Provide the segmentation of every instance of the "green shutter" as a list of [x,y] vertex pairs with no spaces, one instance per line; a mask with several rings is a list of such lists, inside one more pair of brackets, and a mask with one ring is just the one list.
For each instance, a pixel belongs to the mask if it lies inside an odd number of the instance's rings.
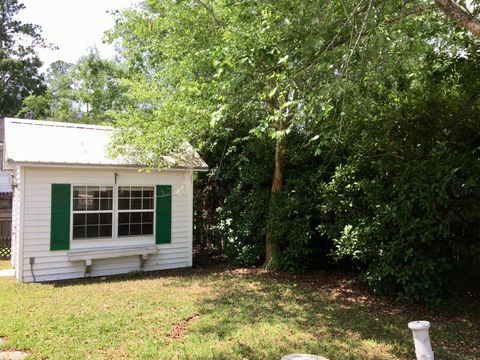
[[70,209],[71,188],[71,184],[52,184],[51,189],[51,229],[50,250],[68,250],[70,241],[70,217],[71,207]]
[[171,243],[171,226],[172,218],[171,220],[172,208],[172,185],[157,185],[156,188],[156,231],[156,244]]

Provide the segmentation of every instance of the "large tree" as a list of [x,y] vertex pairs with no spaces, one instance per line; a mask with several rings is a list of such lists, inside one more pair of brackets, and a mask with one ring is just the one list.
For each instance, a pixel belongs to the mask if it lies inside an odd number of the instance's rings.
[[[161,166],[160,156],[170,151],[177,151],[182,137],[193,141],[209,127],[226,128],[241,123],[250,129],[249,135],[270,140],[272,150],[264,156],[272,156],[270,196],[267,207],[268,215],[265,244],[265,263],[270,267],[278,247],[273,221],[277,198],[284,182],[285,148],[291,131],[301,131],[305,137],[318,139],[313,131],[314,126],[323,127],[321,136],[324,142],[339,142],[337,128],[327,125],[326,119],[334,113],[340,116],[348,88],[355,87],[354,76],[363,76],[358,66],[356,71],[352,70],[354,64],[369,64],[384,47],[385,36],[374,36],[382,33],[386,27],[398,24],[406,16],[420,12],[424,8],[415,4],[407,8],[398,1],[346,1],[341,3],[325,0],[293,1],[176,1],[146,1],[140,11],[128,11],[118,18],[115,29],[111,34],[112,41],[116,41],[131,69],[129,97],[141,106],[119,115],[119,125],[124,129],[117,141],[118,152],[132,151],[143,155],[152,167]],[[404,27],[409,31],[419,24],[412,23]],[[377,41],[370,47],[366,46],[373,41]]]
[[388,290],[411,299],[434,301],[445,290],[443,278],[453,267],[453,244],[460,244],[464,227],[478,217],[478,136],[474,136],[478,121],[478,44],[466,31],[446,20],[431,2],[376,1],[278,0],[265,1],[200,0],[184,1],[150,0],[138,11],[128,11],[119,16],[111,38],[118,45],[129,68],[127,96],[134,105],[118,115],[118,125],[123,129],[116,143],[118,153],[134,152],[152,167],[160,167],[163,154],[178,150],[184,138],[197,143],[213,169],[201,178],[199,194],[206,207],[197,209],[201,217],[214,215],[204,222],[205,235],[233,252],[241,262],[256,263],[264,252],[266,264],[292,270],[304,269],[334,256],[366,270],[365,279],[377,290]]
[[1,0],[0,5],[0,115],[15,115],[21,109],[23,100],[28,96],[32,94],[41,94],[44,90],[44,80],[39,70],[42,64],[34,49],[46,45],[41,36],[41,28],[36,25],[21,22],[14,18],[25,6],[16,0]]

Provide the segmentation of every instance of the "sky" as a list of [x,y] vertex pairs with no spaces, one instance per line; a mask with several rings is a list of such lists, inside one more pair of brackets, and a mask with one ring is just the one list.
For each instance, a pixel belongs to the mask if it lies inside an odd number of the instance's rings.
[[102,57],[111,58],[114,53],[113,47],[102,43],[103,33],[114,26],[113,17],[106,11],[126,8],[139,3],[139,0],[18,0],[27,7],[18,13],[17,18],[23,22],[39,25],[43,28],[42,34],[46,41],[57,46],[59,50],[38,49],[38,53],[44,64],[40,71],[45,71],[51,63],[57,60],[62,60],[68,62],[76,62],[81,56],[86,54],[89,47],[96,46]]

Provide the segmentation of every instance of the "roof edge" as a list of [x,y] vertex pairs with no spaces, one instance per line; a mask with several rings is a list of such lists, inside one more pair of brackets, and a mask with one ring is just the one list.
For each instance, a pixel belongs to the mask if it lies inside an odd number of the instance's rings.
[[[45,167],[57,167],[80,168],[117,168],[140,169],[148,169],[150,167],[136,164],[97,164],[77,163],[41,162],[20,161],[16,161],[12,159],[7,159],[6,165],[7,164],[9,165],[9,169],[13,169],[14,166],[22,166]],[[198,167],[176,166],[167,167],[158,169],[151,169],[154,170],[181,170],[204,171],[208,171],[210,167]]]
[[81,129],[100,130],[104,130],[113,131],[116,129],[112,126],[100,125],[77,123],[65,122],[61,121],[41,120],[31,119],[17,118],[5,117],[4,120],[13,123],[27,124],[31,125],[44,126],[56,127],[73,128]]

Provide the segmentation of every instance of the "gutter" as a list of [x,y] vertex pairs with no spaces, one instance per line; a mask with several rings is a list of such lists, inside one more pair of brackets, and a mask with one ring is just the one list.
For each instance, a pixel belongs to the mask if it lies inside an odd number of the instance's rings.
[[[43,167],[85,168],[99,168],[103,169],[107,168],[115,169],[122,168],[143,170],[144,169],[148,169],[148,167],[136,164],[104,164],[82,163],[57,162],[25,161],[16,161],[10,158],[7,158],[5,164],[6,167],[8,164],[8,169],[13,169],[13,167],[17,165],[20,166]],[[159,169],[153,169],[153,171],[171,171],[180,170],[182,171],[186,170],[199,171],[205,172],[209,170],[209,167],[199,166],[192,167],[184,166],[176,166],[172,167],[167,167]]]

